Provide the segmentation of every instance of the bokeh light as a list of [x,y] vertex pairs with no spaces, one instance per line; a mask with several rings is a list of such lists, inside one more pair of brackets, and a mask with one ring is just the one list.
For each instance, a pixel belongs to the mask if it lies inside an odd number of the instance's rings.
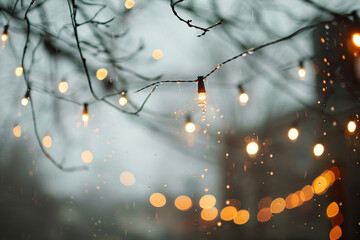
[[329,218],[335,217],[339,212],[339,207],[337,203],[335,202],[333,202],[329,204],[327,208],[326,213]]
[[247,145],[246,149],[247,153],[252,156],[257,154],[257,153],[259,149],[259,147],[257,143],[255,142],[251,142]]
[[127,9],[131,9],[135,4],[135,1],[133,0],[126,0],[124,4]]
[[356,129],[357,125],[356,125],[355,121],[349,121],[347,125],[347,130],[348,128],[349,133],[354,133]]
[[241,92],[243,93],[240,93],[238,97],[239,103],[243,106],[245,106],[248,102],[249,101],[249,97],[247,93],[245,92]]
[[342,231],[340,227],[341,226],[336,226],[330,231],[329,238],[330,236],[330,240],[335,240],[339,239],[342,235]]
[[131,172],[125,171],[120,174],[120,180],[122,184],[126,186],[130,186],[134,185],[135,181],[135,177]]
[[213,220],[217,217],[218,213],[218,212],[217,208],[213,207],[208,209],[203,209],[201,212],[201,218],[206,221],[211,221]]
[[82,152],[81,157],[82,161],[85,163],[91,163],[93,160],[93,155],[91,151],[87,150],[86,150]]
[[61,81],[58,85],[58,89],[60,93],[66,93],[68,89],[69,86],[67,82],[65,81]]
[[314,190],[314,193],[319,195],[323,194],[326,190],[328,185],[326,179],[324,177],[320,176],[318,177],[313,181],[312,186]]
[[124,106],[128,103],[128,99],[124,96],[121,96],[118,101],[119,103],[119,105]]
[[153,207],[159,207],[157,208],[163,207],[166,203],[166,199],[164,195],[160,193],[153,193],[150,197],[150,201],[151,205],[155,206]]
[[3,43],[7,42],[8,38],[8,34],[4,33],[1,35],[1,40]]
[[96,71],[96,76],[98,80],[104,80],[107,76],[108,75],[108,71],[104,68],[101,68]]
[[185,127],[184,125],[185,130],[187,133],[191,133],[195,132],[196,128],[196,126],[193,122],[189,121],[187,123],[186,121]]
[[162,58],[163,57],[163,53],[162,50],[158,49],[157,49],[153,51],[152,54],[153,59],[158,60]]
[[274,200],[273,201],[270,206],[270,208],[271,212],[276,214],[281,212],[285,209],[286,203],[284,199],[282,198],[278,198]]
[[302,201],[308,201],[313,198],[314,192],[313,187],[309,185],[307,185],[303,187],[301,191],[300,197]]
[[51,148],[52,144],[52,140],[51,136],[44,136],[44,138],[42,140],[43,146],[46,148]]
[[182,210],[180,211],[185,211],[189,210],[192,206],[192,201],[189,197],[185,195],[182,195],[176,198],[174,203],[177,209]]
[[216,198],[212,195],[208,194],[209,195],[205,195],[200,198],[199,202],[199,206],[204,209],[209,209],[213,207],[214,207],[214,206],[216,202]]
[[360,47],[360,33],[354,33],[352,37],[353,44],[357,47]]
[[220,214],[221,219],[225,221],[229,221],[233,220],[235,216],[237,213],[237,209],[235,207],[231,206],[226,206],[228,207],[223,208]]
[[239,211],[238,211],[233,220],[235,224],[240,225],[242,225],[249,221],[250,216],[249,212],[246,210],[241,210]]
[[314,146],[313,151],[314,155],[318,157],[322,155],[323,154],[325,149],[323,145],[319,143],[318,143]]
[[19,77],[22,76],[23,72],[23,67],[17,67],[15,70],[15,75]]
[[299,135],[299,131],[295,128],[291,128],[288,132],[288,138],[292,141],[296,141]]
[[286,201],[285,207],[288,209],[292,209],[298,206],[299,202],[299,198],[297,194],[292,193],[290,194],[286,197],[285,203]]
[[269,221],[272,215],[272,213],[270,209],[271,208],[264,208],[260,210],[257,215],[257,220],[260,222],[265,222]]
[[298,75],[301,80],[304,80],[306,76],[306,70],[302,67],[301,66],[298,70]]
[[27,106],[28,102],[29,104],[29,99],[26,97],[25,97],[21,99],[21,103],[23,106]]
[[13,132],[14,136],[18,138],[21,137],[21,127],[18,125],[13,128]]

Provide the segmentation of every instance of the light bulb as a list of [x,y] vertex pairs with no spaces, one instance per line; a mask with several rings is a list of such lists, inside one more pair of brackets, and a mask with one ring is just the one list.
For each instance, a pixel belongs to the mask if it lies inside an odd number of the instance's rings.
[[256,155],[259,149],[259,147],[257,143],[253,141],[254,142],[250,142],[246,147],[246,150],[249,155],[251,156]]
[[104,80],[107,76],[108,75],[108,71],[104,68],[101,68],[96,71],[96,76],[98,80]]
[[127,9],[131,9],[135,4],[135,1],[133,0],[126,0],[124,4]]
[[360,47],[360,33],[354,33],[352,36],[352,40],[353,44],[357,47]]
[[315,145],[313,149],[313,151],[314,155],[318,157],[322,155],[323,154],[325,149],[324,150],[324,146],[320,143],[319,143]]
[[66,93],[68,89],[68,85],[69,86],[67,82],[65,81],[61,81],[58,85],[58,89],[60,93]]
[[243,106],[247,104],[249,100],[249,97],[247,93],[245,92],[241,92],[238,97],[238,99],[241,105],[243,105]]
[[88,108],[87,106],[89,105],[85,104],[83,106],[83,111],[82,116],[81,118],[84,123],[87,123],[89,121]]
[[193,122],[189,121],[187,121],[184,128],[186,129],[184,130],[188,133],[192,133],[195,132],[196,128],[196,126]]
[[5,25],[3,32],[1,36],[1,41],[4,43],[6,43],[8,39],[8,36],[7,31],[9,26],[7,25]]
[[347,128],[350,133],[354,133],[356,129],[357,125],[356,125],[355,121],[349,121],[348,125],[347,123]]
[[22,97],[21,104],[24,106],[26,106],[28,103],[29,102],[28,98],[24,97],[23,99]]
[[288,138],[292,141],[296,141],[299,135],[299,131],[295,128],[291,128],[288,132]]
[[128,98],[127,100],[126,96],[121,96],[118,101],[121,106],[125,106],[128,102]]
[[19,66],[21,67],[17,67],[15,70],[15,75],[19,77],[22,76],[23,72],[23,67]]
[[202,76],[198,76],[198,81],[197,79],[198,87],[198,98],[199,102],[198,105],[201,106],[206,104],[206,92],[204,82],[205,78]]

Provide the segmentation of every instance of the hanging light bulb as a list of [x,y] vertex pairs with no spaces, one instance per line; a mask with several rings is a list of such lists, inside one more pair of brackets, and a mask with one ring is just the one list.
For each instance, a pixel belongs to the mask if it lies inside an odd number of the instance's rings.
[[354,33],[352,36],[352,40],[353,44],[357,47],[360,47],[360,33]]
[[298,75],[301,80],[304,80],[306,75],[306,71],[304,67],[302,60],[299,64]]
[[25,106],[28,104],[30,96],[30,89],[28,89],[25,94],[21,101],[21,103],[24,107]]
[[297,139],[299,135],[299,132],[297,128],[294,127],[292,128],[288,131],[288,137],[291,141],[295,142]]
[[121,106],[125,106],[128,102],[128,100],[125,94],[127,93],[124,91],[122,93],[121,91],[121,96],[118,101]]
[[348,128],[349,133],[354,133],[357,127],[357,126],[355,121],[349,121],[347,125],[347,130]]
[[249,99],[249,96],[248,95],[243,88],[242,85],[240,85],[238,86],[239,90],[239,94],[238,97],[239,103],[243,106],[244,106],[248,103]]
[[83,111],[82,116],[81,118],[84,123],[87,123],[89,120],[88,109],[88,105],[86,102],[83,106]]
[[196,128],[196,127],[195,123],[192,122],[190,116],[187,116],[187,120],[185,124],[184,128],[187,133],[191,133],[195,132]]
[[249,155],[252,156],[256,155],[259,149],[259,148],[258,144],[254,141],[253,141],[249,143],[248,143],[246,147],[246,150]]
[[5,24],[3,32],[1,36],[1,41],[4,43],[6,43],[8,39],[8,32],[7,34],[8,30],[8,27],[10,26],[6,25]]
[[201,106],[205,105],[206,103],[206,92],[204,82],[205,78],[202,76],[198,76],[198,81],[197,79],[198,87],[198,99],[199,101],[198,105]]
[[58,89],[60,93],[66,93],[68,89],[69,85],[67,82],[68,81],[62,80],[58,85]]

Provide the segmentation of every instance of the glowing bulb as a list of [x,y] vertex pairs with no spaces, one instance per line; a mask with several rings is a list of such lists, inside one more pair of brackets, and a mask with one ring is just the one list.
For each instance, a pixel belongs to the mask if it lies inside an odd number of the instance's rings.
[[257,153],[259,149],[259,147],[257,143],[255,142],[251,142],[247,145],[246,149],[247,153],[252,156],[253,155],[257,154]]
[[352,39],[353,43],[356,47],[360,47],[360,33],[355,33],[354,35],[353,33]]
[[189,121],[187,122],[186,122],[185,126],[185,130],[187,133],[191,133],[195,132],[196,128],[196,126],[193,122]]
[[125,96],[121,96],[118,101],[121,106],[125,106],[128,102],[128,100]]
[[83,111],[82,116],[81,118],[84,123],[87,123],[89,121],[89,117],[88,113],[87,104],[84,104],[83,107]]
[[302,67],[301,66],[298,70],[298,75],[301,80],[304,80],[306,75],[306,70]]
[[200,105],[204,105],[206,102],[205,103],[206,99],[206,93],[202,92],[198,93],[199,106]]
[[242,106],[246,105],[249,100],[249,97],[247,93],[245,92],[243,92],[239,94],[238,99],[241,105],[244,105]]
[[58,85],[58,89],[60,93],[66,93],[68,89],[68,83],[65,81],[61,81]]
[[27,105],[29,101],[27,97],[23,97],[25,98],[22,98],[21,103],[24,107],[25,106]]
[[23,74],[23,69],[20,65],[20,67],[17,67],[15,70],[15,74],[18,78],[19,77]]
[[152,57],[156,60],[158,60],[162,58],[163,54],[162,50],[158,49],[154,50],[152,53]]
[[8,35],[5,33],[4,32],[1,36],[1,40],[4,44],[8,39]]
[[315,145],[313,149],[313,151],[314,155],[318,157],[322,155],[324,153],[324,149],[325,150],[323,145],[319,143]]
[[198,81],[197,79],[198,87],[198,98],[199,102],[198,105],[201,106],[206,104],[206,92],[204,82],[205,78],[202,76],[198,76]]
[[296,141],[299,135],[299,133],[297,129],[295,128],[291,128],[288,132],[288,138],[292,141]]
[[354,133],[356,129],[356,127],[357,127],[355,122],[353,121],[349,121],[348,126],[347,124],[347,128],[350,133]]
[[135,1],[133,0],[126,0],[124,5],[126,5],[124,6],[128,9],[130,9],[135,5]]
[[104,80],[107,76],[108,75],[108,71],[104,68],[101,68],[96,71],[96,76],[98,80]]

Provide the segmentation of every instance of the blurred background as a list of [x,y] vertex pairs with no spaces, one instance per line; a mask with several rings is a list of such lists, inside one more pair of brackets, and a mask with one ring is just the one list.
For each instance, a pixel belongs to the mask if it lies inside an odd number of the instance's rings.
[[[31,6],[29,0],[3,0],[0,4],[0,26],[3,32],[0,53],[0,135],[0,190],[1,239],[242,239],[359,239],[360,222],[359,149],[360,71],[360,23],[358,18],[360,2],[353,0],[314,1],[306,0],[273,1],[257,0],[238,1],[187,0],[172,6],[178,15],[198,26],[207,27],[222,21],[201,37],[202,31],[189,27],[174,15],[170,1],[161,0],[81,1],[37,1]],[[181,82],[204,76],[220,63],[245,51],[249,52],[220,68],[205,80],[207,106],[198,106],[198,86],[196,82]],[[256,47],[289,35],[299,29],[314,24],[318,25],[287,40],[253,52]],[[143,87],[162,80],[180,81],[157,84],[138,92]],[[80,55],[80,50],[86,60],[88,79]],[[29,28],[24,17],[27,12]],[[74,29],[74,8],[76,24]]]

